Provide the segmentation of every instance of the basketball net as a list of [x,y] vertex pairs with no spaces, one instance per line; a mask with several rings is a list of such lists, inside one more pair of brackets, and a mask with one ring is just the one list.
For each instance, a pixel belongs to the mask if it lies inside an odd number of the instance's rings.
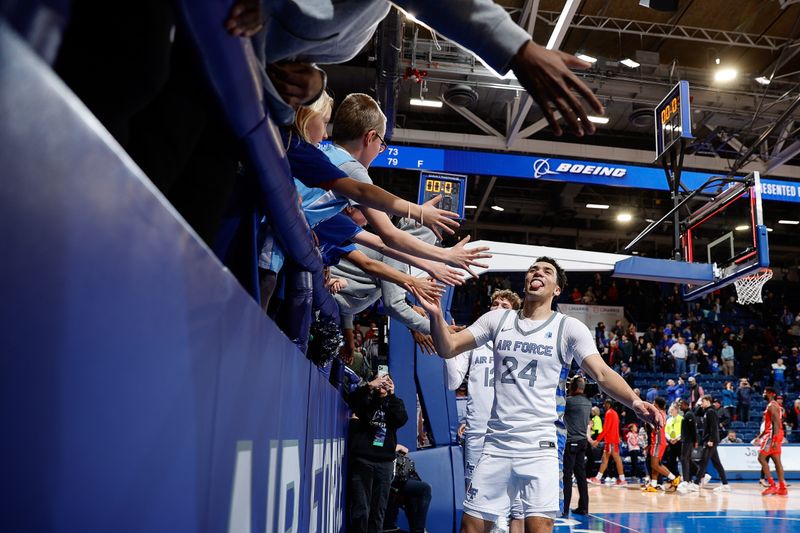
[[765,283],[771,279],[773,275],[773,271],[768,268],[757,271],[756,273],[744,276],[734,281],[737,294],[737,302],[742,305],[757,303],[762,303],[762,289]]

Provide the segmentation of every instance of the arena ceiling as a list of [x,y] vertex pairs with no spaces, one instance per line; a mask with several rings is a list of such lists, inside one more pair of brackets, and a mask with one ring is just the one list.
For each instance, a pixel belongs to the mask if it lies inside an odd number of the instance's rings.
[[[748,160],[749,165],[788,180],[800,181],[800,112],[794,111],[780,126],[770,130],[800,95],[800,0],[679,0],[676,12],[664,12],[639,6],[637,0],[505,0],[499,2],[519,24],[531,30],[535,42],[546,43],[561,15],[569,19],[560,49],[597,58],[591,69],[579,74],[605,104],[609,121],[592,138],[553,138],[536,105],[525,106],[526,96],[514,79],[502,79],[485,67],[475,56],[403,14],[393,13],[382,25],[372,43],[349,64],[326,67],[335,97],[369,87],[383,103],[393,125],[395,143],[456,145],[463,148],[539,153],[545,149],[554,156],[572,154],[576,142],[591,147],[596,158],[624,160],[619,149],[636,150],[640,163],[653,161],[653,108],[679,79],[691,82],[694,141],[689,148],[689,166],[725,171],[766,132],[766,139]],[[471,179],[466,203],[485,207],[471,212],[466,227],[478,238],[567,246],[615,252],[647,224],[643,221],[666,211],[671,203],[667,193],[562,183],[535,182],[477,176]],[[767,202],[765,212],[775,264],[797,267],[800,255],[794,228],[775,225],[777,219],[798,219],[798,204]],[[405,197],[416,195],[417,172],[398,170],[375,170],[377,181]],[[663,256],[671,249],[671,229],[666,226],[642,244],[641,254]],[[635,218],[627,227],[615,222],[613,209],[600,213],[583,206],[598,200],[615,208],[633,210]],[[725,83],[715,81],[714,74],[721,67],[736,68],[737,78]],[[445,102],[441,109],[411,106],[412,97]],[[639,66],[631,69],[620,61],[632,58]],[[504,205],[504,212],[491,211],[490,205]]]

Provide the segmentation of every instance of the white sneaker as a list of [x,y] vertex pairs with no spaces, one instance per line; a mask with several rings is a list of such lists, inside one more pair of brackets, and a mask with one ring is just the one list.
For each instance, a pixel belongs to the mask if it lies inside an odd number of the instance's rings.
[[709,482],[712,478],[709,474],[705,474],[703,478],[702,483],[705,484]]
[[692,482],[688,484],[688,490],[691,492],[699,492],[700,490],[700,486]]
[[715,493],[721,493],[725,492],[726,493],[730,493],[731,491],[730,486],[727,484],[723,484],[718,487],[714,488],[713,491]]
[[682,494],[687,494],[689,491],[689,483],[684,481],[682,481],[678,486],[676,491]]

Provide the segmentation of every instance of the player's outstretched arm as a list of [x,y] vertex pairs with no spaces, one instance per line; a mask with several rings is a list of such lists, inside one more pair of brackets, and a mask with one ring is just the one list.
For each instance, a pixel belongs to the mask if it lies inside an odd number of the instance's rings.
[[430,319],[431,334],[437,354],[442,358],[449,359],[463,352],[476,348],[475,338],[468,329],[463,329],[454,333],[449,327],[440,306],[440,299],[432,299],[414,287],[408,285],[407,289],[416,297],[420,304],[429,315]]
[[642,420],[658,427],[663,426],[664,422],[661,414],[655,406],[640,399],[633,391],[624,379],[605,363],[600,355],[596,353],[586,357],[581,366],[584,371],[597,381],[602,390],[634,411]]

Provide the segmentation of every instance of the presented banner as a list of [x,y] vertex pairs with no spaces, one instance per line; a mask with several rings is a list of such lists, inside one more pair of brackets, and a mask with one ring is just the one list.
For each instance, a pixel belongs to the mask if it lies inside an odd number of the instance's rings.
[[583,305],[573,304],[557,304],[558,311],[566,315],[576,318],[588,326],[593,331],[598,322],[603,322],[606,327],[606,331],[610,331],[617,320],[622,320],[624,325],[628,325],[624,315],[624,308],[620,306]]

